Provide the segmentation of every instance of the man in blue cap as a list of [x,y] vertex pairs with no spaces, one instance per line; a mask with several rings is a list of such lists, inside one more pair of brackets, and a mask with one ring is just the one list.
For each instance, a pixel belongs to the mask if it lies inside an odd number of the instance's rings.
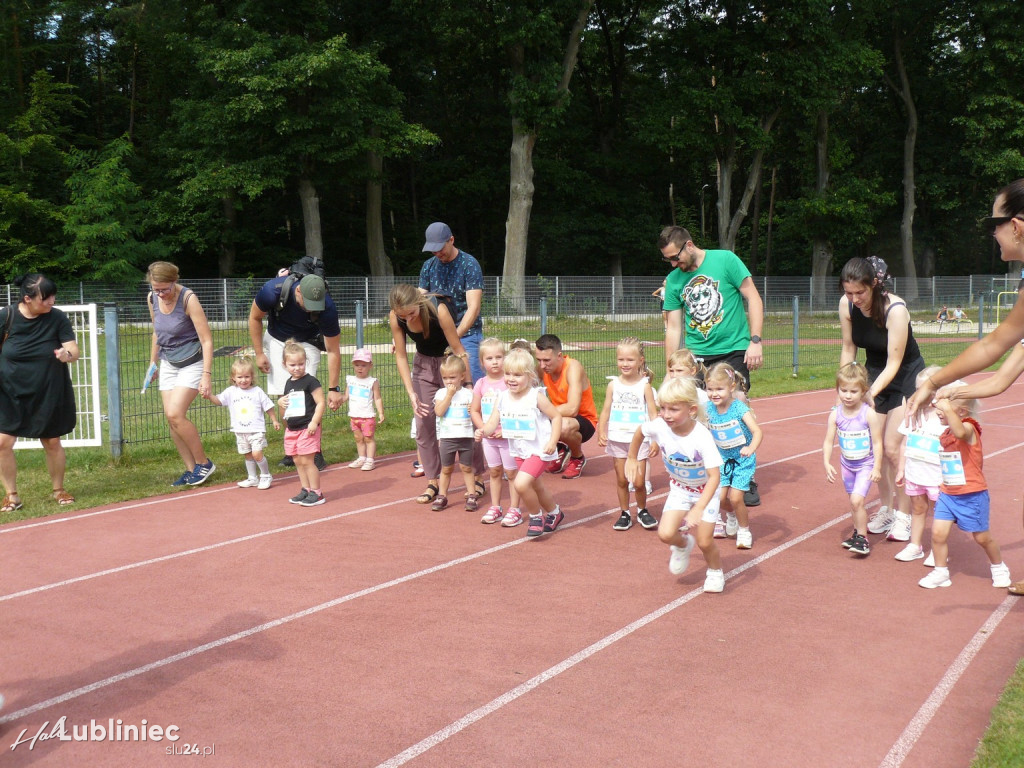
[[433,222],[426,230],[423,251],[433,253],[432,257],[426,260],[421,269],[418,286],[421,293],[435,293],[451,297],[455,305],[457,330],[467,354],[473,380],[478,380],[484,375],[479,359],[479,346],[483,336],[482,321],[480,316],[483,290],[483,277],[479,262],[473,256],[454,247],[454,237],[449,226],[442,222]]

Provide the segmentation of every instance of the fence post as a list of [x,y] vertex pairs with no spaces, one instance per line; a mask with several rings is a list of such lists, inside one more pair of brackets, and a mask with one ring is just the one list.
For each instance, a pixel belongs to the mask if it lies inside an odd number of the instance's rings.
[[501,323],[500,295],[501,297],[501,279],[499,275],[495,279],[496,283],[495,292],[496,303],[495,308],[495,321]]
[[555,275],[555,312],[556,316],[560,316],[559,297],[560,299],[559,290],[559,277]]
[[615,277],[614,274],[611,278],[611,318],[613,322],[616,320],[616,294]]
[[984,294],[980,294],[978,301],[978,339],[983,338],[984,334],[983,327],[984,329],[985,305]]
[[104,304],[104,324],[106,351],[106,370],[108,394],[108,426],[110,442],[110,451],[113,458],[118,459],[122,455],[123,443],[120,367],[118,311],[116,304]]
[[809,279],[809,310],[812,314],[815,308],[814,295],[814,276],[812,275]]
[[364,344],[364,322],[363,301],[357,300],[355,303],[356,344],[356,348],[359,349],[363,348]]
[[934,275],[931,279],[931,289],[932,299],[931,303],[933,308],[936,304],[936,279]]
[[795,294],[792,299],[793,328],[792,343],[792,376],[797,378],[799,363],[799,297]]
[[547,332],[547,297],[541,296],[539,300],[540,328],[540,334],[544,336]]
[[368,311],[370,305],[369,298],[369,286],[370,278],[365,276],[364,281],[364,295],[365,305]]
[[223,317],[225,324],[229,319],[229,310],[227,278],[222,278],[222,301],[224,314]]
[[79,304],[85,304],[83,281],[79,281]]

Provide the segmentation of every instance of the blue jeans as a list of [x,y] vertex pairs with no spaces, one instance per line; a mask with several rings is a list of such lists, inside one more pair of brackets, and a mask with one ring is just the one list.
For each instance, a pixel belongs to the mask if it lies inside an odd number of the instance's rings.
[[479,349],[483,336],[482,331],[478,330],[474,330],[465,336],[461,337],[461,342],[467,354],[470,368],[474,383],[485,376],[479,358]]

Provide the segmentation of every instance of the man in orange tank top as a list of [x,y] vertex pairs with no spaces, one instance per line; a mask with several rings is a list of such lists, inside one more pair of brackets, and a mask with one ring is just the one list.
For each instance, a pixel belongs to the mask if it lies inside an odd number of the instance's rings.
[[563,453],[560,447],[559,458],[554,461],[548,471],[557,473],[564,469],[563,479],[575,479],[581,475],[586,462],[581,446],[595,434],[598,418],[590,381],[581,363],[564,355],[560,338],[551,334],[544,334],[536,341],[536,357],[543,376],[548,398],[563,417],[561,434],[559,440],[568,448]]

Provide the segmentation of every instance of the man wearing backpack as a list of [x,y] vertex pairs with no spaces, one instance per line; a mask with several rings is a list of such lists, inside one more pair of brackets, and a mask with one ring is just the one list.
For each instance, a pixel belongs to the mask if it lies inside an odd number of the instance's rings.
[[[248,325],[257,367],[268,375],[266,393],[272,396],[281,395],[290,376],[283,364],[283,345],[289,338],[301,342],[306,351],[308,373],[316,377],[322,351],[326,351],[328,376],[328,406],[336,411],[342,402],[340,383],[341,364],[340,345],[340,328],[337,309],[327,291],[323,277],[317,274],[300,275],[302,262],[298,263],[290,272],[267,281],[258,292],[250,310]],[[317,467],[321,469],[327,464],[318,452],[315,458]],[[269,318],[267,329],[263,330],[263,318]],[[286,456],[283,465],[290,466]]]

